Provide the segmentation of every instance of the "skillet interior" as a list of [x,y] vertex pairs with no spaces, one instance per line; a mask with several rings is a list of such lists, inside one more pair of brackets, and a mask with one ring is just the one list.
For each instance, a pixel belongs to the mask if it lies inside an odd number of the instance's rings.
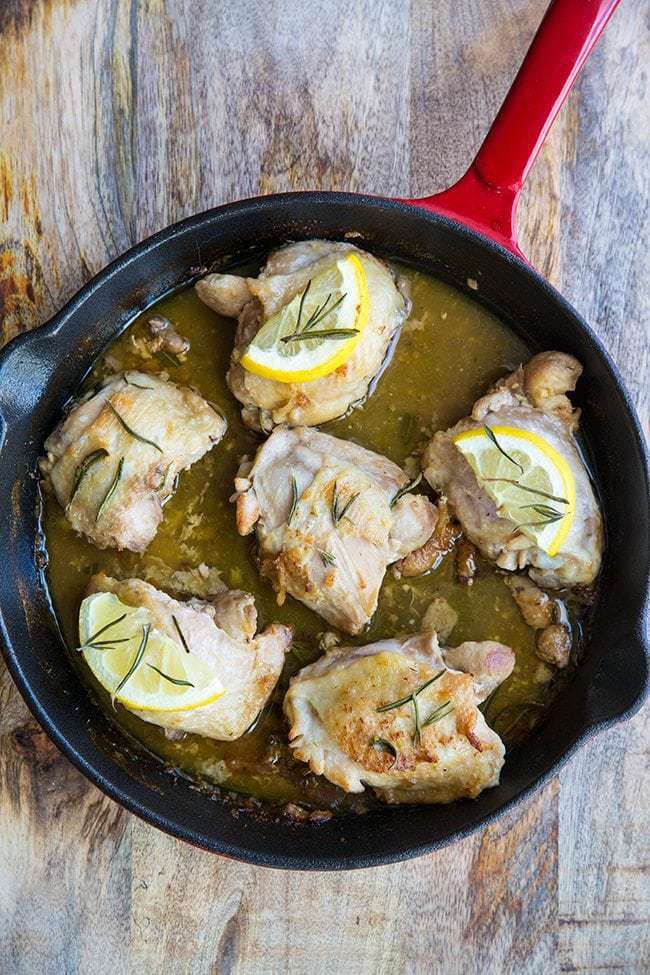
[[[268,197],[219,208],[169,228],[129,252],[94,279],[50,323],[10,344],[0,361],[0,479],[5,488],[0,497],[0,520],[5,532],[5,570],[0,580],[0,622],[9,667],[30,708],[57,744],[97,785],[137,814],[165,830],[211,850],[260,864],[301,869],[334,869],[369,866],[418,855],[468,833],[511,806],[551,774],[598,727],[632,713],[645,698],[648,672],[644,628],[649,546],[648,475],[643,443],[635,415],[613,364],[583,321],[545,281],[497,246],[445,219],[398,203],[353,195],[304,193]],[[135,314],[190,277],[192,268],[251,248],[266,250],[284,240],[321,236],[340,238],[352,231],[354,244],[405,260],[467,292],[467,277],[478,281],[478,292],[469,292],[519,333],[533,349],[559,348],[575,354],[586,368],[579,390],[584,430],[590,443],[605,514],[608,539],[599,604],[594,611],[589,651],[575,678],[524,746],[509,753],[500,787],[451,806],[389,808],[313,826],[235,814],[212,794],[173,776],[108,722],[68,663],[34,555],[34,540],[38,533],[36,463],[44,439],[95,358]]]

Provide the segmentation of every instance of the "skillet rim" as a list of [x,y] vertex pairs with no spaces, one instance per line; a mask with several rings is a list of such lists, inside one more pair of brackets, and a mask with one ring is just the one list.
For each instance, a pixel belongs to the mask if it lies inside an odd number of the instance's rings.
[[[503,804],[446,836],[420,843],[409,843],[406,850],[357,856],[341,849],[339,858],[312,856],[311,860],[249,850],[192,828],[153,808],[154,801],[143,802],[133,795],[143,786],[114,761],[102,754],[102,762],[91,762],[60,730],[22,672],[19,656],[11,643],[0,608],[0,642],[9,671],[29,709],[61,751],[94,785],[131,812],[165,832],[208,851],[260,866],[304,870],[337,870],[375,866],[403,861],[442,848],[483,828],[526,800],[562,769],[577,750],[598,732],[632,716],[641,707],[649,692],[647,669],[650,651],[643,623],[649,601],[650,557],[644,567],[639,565],[639,575],[644,574],[644,594],[630,629],[646,657],[646,679],[632,703],[620,711],[597,720],[586,720],[582,730],[550,767]],[[235,215],[252,210],[275,209],[278,205],[309,202],[315,205],[367,206],[398,210],[447,227],[460,237],[479,244],[530,277],[535,287],[540,288],[573,320],[609,371],[620,396],[644,471],[647,496],[650,471],[648,452],[636,410],[616,365],[598,337],[578,312],[537,270],[500,245],[456,220],[400,201],[364,194],[312,191],[301,191],[250,198],[212,208],[170,225],[131,247],[86,282],[59,311],[41,326],[18,335],[0,351],[0,375],[16,351],[41,338],[55,338],[70,318],[88,302],[105,282],[177,237],[212,221],[225,213]],[[8,425],[0,413],[0,452]]]

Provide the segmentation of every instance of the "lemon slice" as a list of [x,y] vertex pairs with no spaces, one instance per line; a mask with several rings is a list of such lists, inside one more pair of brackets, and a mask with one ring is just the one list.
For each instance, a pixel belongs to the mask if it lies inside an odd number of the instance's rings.
[[454,443],[466,458],[483,488],[495,502],[499,515],[512,521],[521,531],[551,557],[557,554],[566,539],[574,518],[576,497],[575,480],[567,462],[555,448],[541,436],[524,429],[505,426],[484,427],[465,431],[454,438]]
[[356,254],[350,254],[336,262],[332,267],[310,280],[308,286],[265,322],[244,353],[240,363],[250,372],[285,383],[309,381],[330,374],[350,356],[360,339],[369,317],[369,297],[365,269]]
[[79,620],[80,647],[84,658],[97,680],[118,701],[131,710],[164,712],[192,710],[211,703],[223,695],[225,689],[210,666],[184,649],[182,645],[153,627],[147,610],[126,605],[111,593],[100,592],[86,597],[81,604]]

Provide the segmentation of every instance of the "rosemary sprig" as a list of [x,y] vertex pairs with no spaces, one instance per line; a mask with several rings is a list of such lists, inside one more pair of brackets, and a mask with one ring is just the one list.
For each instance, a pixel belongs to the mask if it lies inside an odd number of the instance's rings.
[[157,444],[139,434],[131,428],[114,406],[110,400],[106,400],[106,404],[110,409],[126,432],[131,436],[137,440],[153,447],[162,454],[163,452],[162,448]]
[[124,462],[124,456],[119,459],[116,473],[97,511],[95,522],[97,523],[109,504],[117,488],[122,475],[122,473]]
[[530,522],[521,524],[517,527],[537,527],[550,525],[561,520],[565,517],[566,512],[561,512],[549,505],[541,504],[520,505],[522,509],[530,508],[542,517],[542,522]]
[[525,492],[540,496],[556,502],[568,505],[569,501],[563,497],[555,496],[541,490],[531,488],[521,484],[517,480],[506,478],[483,478],[487,482],[501,482],[508,483],[516,487]]
[[101,641],[89,641],[77,648],[80,651],[84,651],[88,649],[96,649],[100,650],[114,647],[115,645],[128,642],[133,638],[131,637]]
[[483,429],[488,437],[493,443],[499,452],[514,465],[519,468],[521,474],[523,477],[524,471],[523,467],[506,452],[499,443],[492,429],[487,424],[483,424]]
[[448,701],[438,707],[428,716],[422,724],[422,728],[425,728],[435,723],[450,714],[455,708],[449,699]]
[[89,637],[87,643],[89,644],[93,642],[101,635],[109,629],[123,621],[126,617],[126,613],[106,624],[93,634]]
[[139,389],[152,391],[151,390],[155,388],[152,386],[144,386],[133,381],[128,378],[126,374],[124,374],[124,380],[126,384],[134,387]]
[[324,319],[328,315],[332,313],[342,302],[346,298],[346,293],[343,293],[334,303],[331,307],[327,308],[327,307],[332,296],[330,292],[321,306],[319,306],[306,323],[304,327],[305,332],[313,330],[314,326]]
[[319,555],[324,566],[332,566],[336,564],[336,560],[335,556],[325,550],[317,549]]
[[147,663],[147,666],[155,671],[163,678],[172,684],[177,686],[181,686],[196,687],[192,682],[180,679],[174,678],[166,674],[154,665]]
[[414,479],[398,490],[392,499],[389,506],[391,509],[396,505],[400,498],[413,489],[419,484],[423,476],[421,472]]
[[566,512],[561,512],[549,505],[541,503],[531,504],[519,506],[521,510],[529,509],[533,510],[544,517],[557,519],[565,516]]
[[114,704],[118,694],[135,672],[141,662],[145,652],[149,637],[149,633],[151,628],[151,624],[145,624],[142,629],[143,633],[142,639],[130,668],[112,693],[111,697]]
[[422,727],[418,701],[418,696],[428,687],[433,683],[442,677],[446,671],[442,670],[416,689],[409,695],[376,709],[377,713],[382,713],[392,710],[410,703],[413,705],[415,726],[415,742],[419,745]]
[[189,655],[190,650],[184,635],[176,617],[173,613],[172,618],[174,626],[179,636],[184,649]]
[[154,353],[160,361],[174,368],[179,368],[181,364],[180,360],[175,356],[163,349],[159,349]]
[[395,765],[398,758],[398,753],[396,748],[392,743],[385,739],[376,737],[371,740],[369,748],[378,749],[391,755],[393,760],[389,768],[390,771]]
[[290,510],[287,519],[287,526],[289,526],[296,510],[299,498],[297,484],[295,476],[292,475],[291,480],[292,492],[292,496]]
[[296,325],[296,331],[299,332],[303,309],[304,303],[307,295],[311,286],[312,282],[310,278],[301,296],[298,313]]
[[331,515],[334,526],[337,526],[341,520],[345,517],[350,508],[359,496],[360,492],[354,493],[343,506],[341,503],[340,496],[338,490],[337,482],[335,482],[332,498],[331,509]]
[[68,507],[70,506],[85,476],[92,467],[102,458],[109,456],[109,452],[104,448],[99,448],[86,456],[79,464],[76,471],[75,483],[68,502]]
[[329,329],[306,332],[296,333],[281,338],[282,343],[320,338],[341,339],[350,337],[359,334],[359,329],[353,328],[348,329]]
[[332,296],[329,292],[324,301],[314,309],[301,330],[301,323],[305,300],[312,283],[310,278],[301,296],[295,330],[291,335],[281,337],[283,343],[310,338],[337,337],[346,337],[358,333],[358,329],[348,330],[333,330],[313,331],[316,325],[335,310],[347,296],[345,292],[328,308]]

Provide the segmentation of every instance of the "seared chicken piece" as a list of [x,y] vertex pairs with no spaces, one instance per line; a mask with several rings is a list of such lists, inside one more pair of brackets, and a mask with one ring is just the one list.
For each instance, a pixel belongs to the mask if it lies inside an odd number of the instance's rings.
[[252,723],[272,693],[283,667],[285,654],[291,644],[292,633],[289,628],[274,622],[257,635],[257,612],[252,594],[236,591],[225,591],[206,601],[196,599],[177,601],[144,581],[134,578],[119,582],[101,573],[92,578],[87,593],[110,592],[127,605],[147,609],[154,627],[179,644],[181,640],[173,618],[177,621],[190,653],[214,667],[214,672],[225,688],[223,696],[210,704],[185,711],[132,711],[140,718],[170,730],[193,733],[220,740],[233,740],[241,736]]
[[219,442],[226,430],[226,421],[196,392],[147,374],[132,371],[110,378],[99,391],[75,405],[45,442],[46,455],[40,462],[41,472],[49,481],[72,527],[85,535],[100,548],[112,547],[142,553],[154,536],[163,517],[162,506],[174,494],[177,476]]
[[[552,587],[592,583],[599,570],[603,545],[601,514],[584,464],[573,438],[580,411],[574,411],[566,393],[573,390],[582,369],[576,358],[559,352],[547,352],[536,356],[505,379],[501,380],[474,405],[471,416],[464,418],[449,430],[436,433],[423,455],[422,463],[426,478],[435,489],[443,491],[466,536],[478,547],[483,555],[501,567],[510,570],[529,568],[530,576],[541,585]],[[501,517],[493,500],[481,486],[472,468],[453,441],[458,434],[473,429],[482,429],[485,425],[492,427],[499,425],[523,429],[541,437],[557,451],[569,466],[575,480],[576,494],[575,513],[571,527],[557,554],[550,556],[518,529],[511,520]]]
[[516,574],[506,577],[505,581],[509,588],[525,622],[536,631],[536,655],[545,662],[559,668],[564,668],[569,664],[572,641],[570,629],[561,619],[567,615],[561,610],[561,603],[537,586],[526,576]]
[[283,705],[290,723],[289,740],[295,756],[347,792],[362,792],[367,784],[388,802],[447,803],[463,797],[474,798],[484,789],[498,784],[505,749],[498,735],[488,727],[477,705],[494,686],[509,676],[514,665],[514,652],[500,644],[464,644],[452,650],[442,650],[433,631],[402,638],[385,640],[363,647],[338,648],[301,670],[292,680]]
[[386,567],[423,544],[436,526],[436,509],[425,496],[399,492],[408,485],[408,478],[396,464],[356,444],[303,427],[294,429],[278,428],[258,451],[254,463],[244,463],[236,480],[237,528],[242,536],[256,529],[262,575],[271,580],[281,605],[287,592],[300,600],[334,626],[352,635],[360,632],[374,613]]
[[185,357],[190,349],[190,343],[188,339],[181,335],[175,330],[171,321],[162,315],[154,315],[148,320],[147,327],[150,337],[147,342],[149,350],[154,354],[161,352],[172,356]]
[[[311,240],[288,245],[270,255],[258,278],[243,278],[225,274],[210,274],[196,283],[195,288],[201,300],[220,314],[239,318],[231,364],[227,378],[230,389],[243,406],[242,419],[247,426],[267,433],[275,425],[287,423],[293,426],[320,424],[344,414],[354,404],[366,396],[369,384],[378,372],[385,358],[389,344],[408,314],[409,304],[400,292],[388,267],[371,255],[348,244],[321,240]],[[369,319],[362,336],[350,357],[333,372],[319,379],[297,383],[284,383],[248,372],[240,363],[246,347],[264,322],[305,288],[310,280],[325,271],[348,252],[355,252],[365,268],[370,299]]]
[[399,562],[394,565],[393,572],[396,578],[418,576],[437,566],[444,556],[451,552],[461,538],[460,526],[450,516],[446,499],[442,496],[437,505],[437,519],[434,532],[424,544]]

